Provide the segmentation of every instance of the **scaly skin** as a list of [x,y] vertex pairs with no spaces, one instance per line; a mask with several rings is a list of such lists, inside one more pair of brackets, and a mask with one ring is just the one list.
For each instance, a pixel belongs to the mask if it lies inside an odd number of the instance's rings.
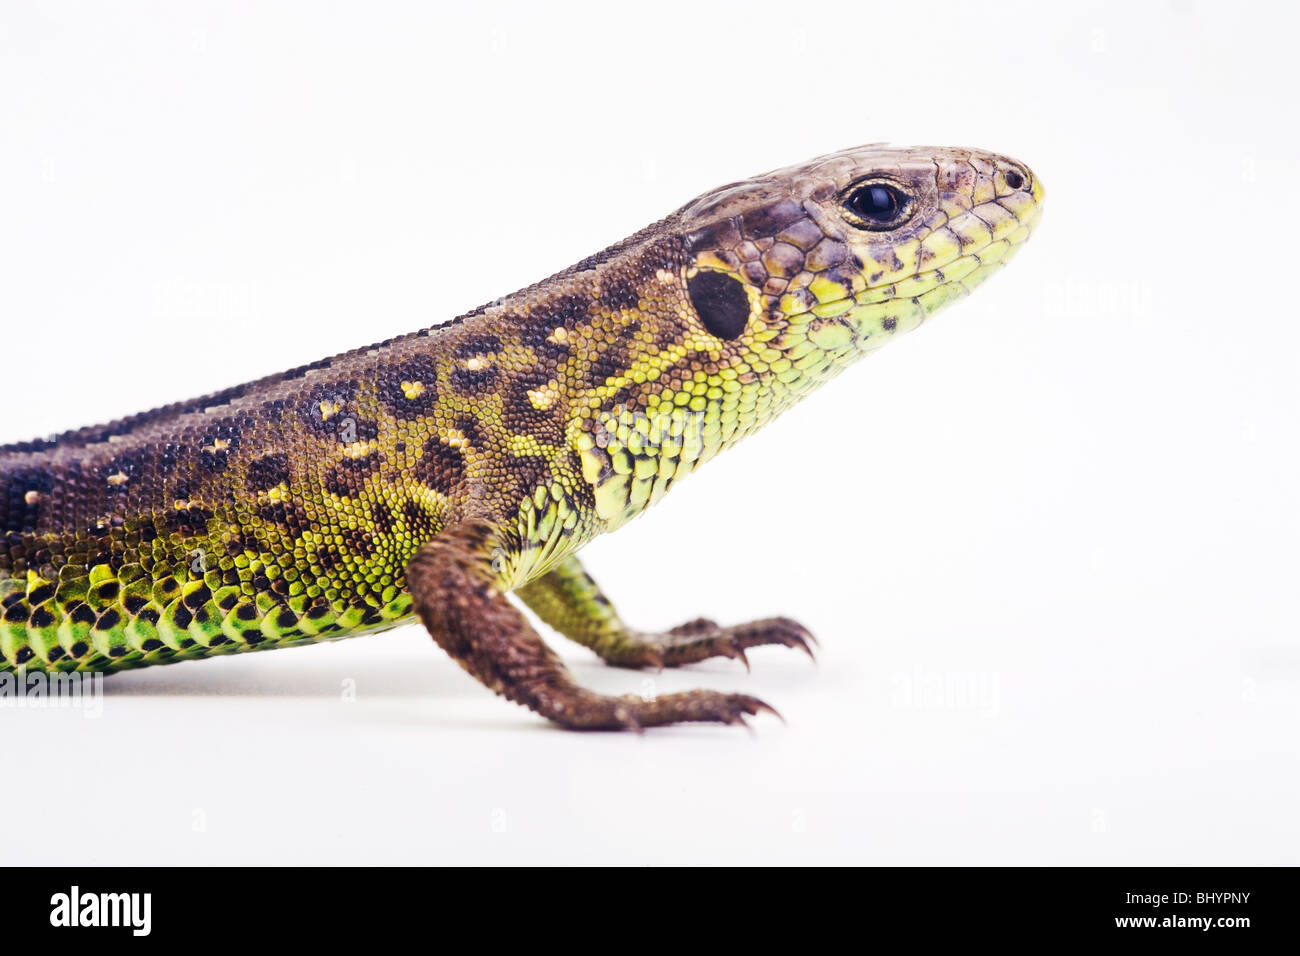
[[[551,278],[453,321],[203,398],[39,441],[1,447],[0,669],[107,671],[323,640],[391,627],[417,610],[439,643],[491,687],[568,726],[622,727],[690,720],[736,720],[765,706],[751,698],[697,692],[689,701],[598,698],[576,687],[502,595],[514,589],[549,623],[618,665],[673,665],[773,642],[807,649],[808,633],[786,618],[725,629],[701,620],[658,636],[627,629],[573,556],[597,534],[615,529],[661,498],[674,483],[784,410],[858,358],[892,340],[987,278],[1024,242],[1039,214],[1042,185],[1023,165],[993,154],[957,149],[894,149],[871,145],[714,190],[623,242]],[[899,214],[882,225],[845,206],[870,184],[892,186]]]

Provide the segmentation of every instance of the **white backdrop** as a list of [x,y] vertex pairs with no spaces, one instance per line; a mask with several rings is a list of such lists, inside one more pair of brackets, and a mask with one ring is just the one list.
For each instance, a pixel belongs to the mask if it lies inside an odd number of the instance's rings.
[[[850,372],[687,482],[652,513],[588,548],[586,561],[635,625],[664,627],[704,612],[728,622],[779,613],[800,617],[823,641],[818,665],[776,648],[752,652],[753,675],[724,660],[658,676],[606,669],[584,650],[555,639],[586,684],[612,693],[710,686],[755,692],[784,711],[752,731],[691,726],[635,736],[566,734],[479,688],[416,627],[336,645],[180,665],[110,678],[101,720],[72,712],[0,710],[11,803],[0,863],[421,862],[1300,863],[1298,575],[1297,331],[1291,263],[1300,198],[1293,76],[1296,14],[1210,4],[850,3],[637,5],[470,4],[458,12],[418,3],[5,4],[0,13],[0,294],[5,374],[0,441],[17,440],[199,394],[433,323],[556,271],[721,183],[867,140],[983,146],[1026,160],[1048,186],[1043,223],[1014,264],[965,303]],[[670,566],[676,588],[646,586]]]

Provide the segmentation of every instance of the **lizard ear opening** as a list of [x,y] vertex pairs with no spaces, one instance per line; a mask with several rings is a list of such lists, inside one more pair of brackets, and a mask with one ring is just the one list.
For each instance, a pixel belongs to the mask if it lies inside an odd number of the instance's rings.
[[750,313],[750,305],[743,286],[739,280],[729,274],[713,271],[701,271],[688,280],[688,293],[692,304],[706,329],[719,339],[730,340],[737,338],[747,325]]

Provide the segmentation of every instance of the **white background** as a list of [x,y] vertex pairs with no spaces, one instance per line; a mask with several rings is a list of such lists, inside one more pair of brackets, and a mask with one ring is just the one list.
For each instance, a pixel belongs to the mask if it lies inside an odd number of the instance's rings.
[[689,481],[655,511],[585,551],[587,562],[633,624],[657,628],[706,612],[726,622],[779,613],[801,617],[823,640],[818,665],[780,648],[752,652],[753,675],[725,660],[659,676],[612,670],[556,637],[584,683],[612,693],[711,687],[755,692],[784,711],[745,730],[690,726],[634,735],[569,735],[482,690],[414,627],[350,642],[110,677],[101,720],[72,712],[0,710],[6,760],[4,863],[709,862],[1294,864],[1300,862],[1297,395],[1295,14],[1206,3],[1030,4],[1025,2],[597,5],[258,3],[80,5],[6,1],[0,13],[0,303],[4,384],[0,441],[17,440],[182,399],[436,322],[567,266],[720,183],[868,140],[984,146],[1024,159],[1047,183],[1044,222],[1007,271],[933,324],[858,366]]

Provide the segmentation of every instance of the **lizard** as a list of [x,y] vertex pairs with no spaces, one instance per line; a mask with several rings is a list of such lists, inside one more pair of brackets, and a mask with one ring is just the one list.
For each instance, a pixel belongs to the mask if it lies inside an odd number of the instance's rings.
[[702,689],[659,696],[602,695],[582,687],[508,594],[552,628],[621,668],[674,667],[770,644],[810,651],[811,633],[788,617],[724,626],[704,618],[655,634],[625,624],[576,555],[584,545],[644,511],[696,468],[753,432],[860,358],[887,344],[979,285],[1025,243],[1042,210],[1043,184],[1024,163],[980,149],[871,146],[848,149],[712,190],[628,238],[536,284],[441,324],[218,392],[111,422],[0,448],[0,671],[103,672],[303,644],[379,631],[415,616],[448,654],[489,689],[566,728],[624,730],[684,722],[739,723],[772,707],[753,696]]

